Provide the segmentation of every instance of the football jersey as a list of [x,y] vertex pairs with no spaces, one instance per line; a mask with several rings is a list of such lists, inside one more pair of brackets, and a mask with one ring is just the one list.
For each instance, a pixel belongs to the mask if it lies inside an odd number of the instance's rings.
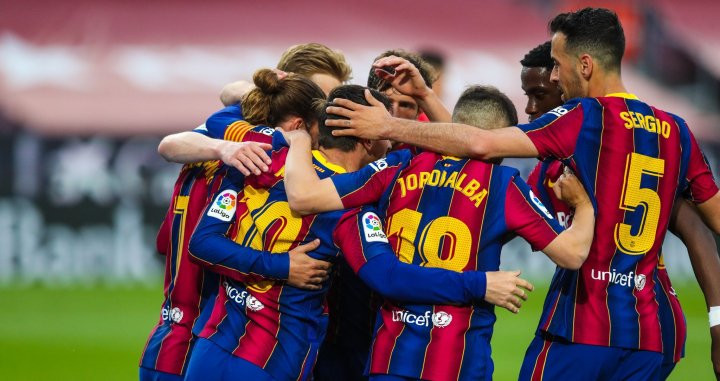
[[[662,332],[664,363],[677,363],[684,355],[684,347],[686,336],[686,323],[680,302],[672,286],[661,255],[658,266],[657,279],[655,284],[658,303],[658,311]],[[554,184],[563,172],[564,166],[560,161],[549,159],[538,163],[528,178],[528,182],[533,191],[538,195],[551,212],[557,216],[559,222],[566,228],[572,223],[572,210],[563,202],[556,197],[552,189]],[[567,276],[563,273],[573,271],[557,267],[555,277],[560,278]]]
[[[183,374],[192,345],[193,333],[198,334],[209,314],[210,310],[205,308],[207,301],[212,299],[217,291],[218,278],[215,274],[204,272],[201,267],[191,261],[188,251],[188,244],[192,233],[210,197],[221,183],[217,180],[213,181],[214,176],[221,164],[218,160],[200,163],[188,164],[183,166],[175,184],[170,206],[159,231],[156,242],[158,252],[165,256],[164,298],[161,309],[160,319],[152,331],[141,356],[140,366],[174,374]],[[267,143],[271,141],[267,127],[251,125],[241,120],[242,116],[239,106],[224,109],[210,117],[207,123],[194,131],[213,138],[222,138],[235,141],[253,141]]]
[[[390,244],[402,262],[428,267],[442,268],[459,272],[476,270],[495,271],[499,269],[501,246],[516,233],[540,250],[545,247],[563,230],[514,169],[473,160],[443,156],[428,151],[413,157],[412,152],[396,151],[356,172],[331,177],[345,207],[349,207],[378,202],[378,208],[387,223],[386,230]],[[429,305],[396,300],[385,300],[378,317],[368,367],[369,374],[389,374],[414,378],[439,380],[452,379],[490,379],[492,372],[489,345],[495,318],[493,306],[484,301],[471,305]]]
[[561,160],[574,171],[588,192],[596,211],[595,234],[587,260],[578,271],[559,271],[553,278],[538,328],[547,333],[573,342],[663,352],[661,325],[658,316],[658,298],[657,277],[658,259],[675,198],[682,194],[698,204],[716,195],[718,189],[701,152],[685,121],[677,116],[645,104],[632,95],[622,93],[596,98],[578,98],[550,111],[531,123],[519,126],[533,142],[541,157]]
[[[423,269],[398,262],[387,242],[379,217],[371,210],[362,212],[363,228],[347,228],[332,235],[346,211],[337,211],[302,217],[289,209],[283,181],[285,159],[288,149],[280,132],[274,135],[271,170],[265,174],[245,178],[237,171],[230,169],[214,201],[209,205],[196,230],[191,245],[193,255],[205,260],[216,255],[216,245],[200,246],[195,240],[221,232],[227,232],[236,245],[262,250],[270,257],[290,250],[301,243],[320,238],[320,246],[308,254],[317,259],[335,261],[340,254],[339,245],[350,248],[348,263],[371,288],[382,291],[390,297],[405,300],[441,301],[459,303],[482,299],[485,289],[485,273],[459,274],[438,269]],[[286,283],[237,268],[228,269],[237,272],[235,277],[225,276],[221,277],[222,289],[216,298],[212,314],[200,336],[209,339],[229,352],[258,366],[277,379],[308,379],[326,330],[328,317],[324,299],[328,286],[326,281],[321,290],[314,291],[298,289]],[[344,172],[343,168],[328,162],[319,151],[313,151],[313,163],[320,178]],[[233,197],[238,201],[234,206]]]

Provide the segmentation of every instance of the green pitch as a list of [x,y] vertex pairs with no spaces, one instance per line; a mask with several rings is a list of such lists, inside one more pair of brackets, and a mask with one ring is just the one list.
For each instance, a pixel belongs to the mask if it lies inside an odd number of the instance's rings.
[[[86,287],[64,287],[53,289],[42,287],[0,287],[0,374],[3,380],[136,380],[138,361],[147,337],[158,316],[162,293],[160,281],[155,286],[109,287],[104,286]],[[526,347],[532,336],[540,310],[545,290],[540,288],[531,294],[531,299],[517,316],[500,310],[492,344],[496,380],[512,380],[516,378]],[[709,356],[709,340],[707,316],[703,299],[696,284],[676,286],[687,317],[689,329],[686,355],[672,375],[671,380],[713,380]]]

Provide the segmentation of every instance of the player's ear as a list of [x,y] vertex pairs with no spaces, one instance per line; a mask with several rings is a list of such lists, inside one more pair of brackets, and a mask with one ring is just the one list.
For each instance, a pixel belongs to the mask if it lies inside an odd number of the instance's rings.
[[297,116],[293,116],[289,117],[278,126],[282,128],[286,131],[293,131],[300,128],[305,128],[305,124],[302,118],[301,118]]
[[579,57],[580,63],[580,73],[584,79],[589,80],[592,74],[594,67],[594,62],[592,57],[588,54],[583,54]]
[[360,143],[367,152],[371,152],[373,144],[373,141],[368,139],[359,139],[359,141]]

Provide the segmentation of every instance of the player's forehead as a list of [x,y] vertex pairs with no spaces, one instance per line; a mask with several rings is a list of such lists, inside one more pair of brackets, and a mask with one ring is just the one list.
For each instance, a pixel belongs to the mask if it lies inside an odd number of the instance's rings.
[[310,80],[319,86],[323,92],[327,95],[335,88],[343,84],[341,81],[335,77],[329,74],[323,73],[315,73],[310,76]]
[[521,74],[521,87],[525,92],[529,92],[533,90],[544,89],[554,85],[550,82],[550,77],[551,71],[544,67],[523,67]]
[[567,40],[565,35],[561,32],[557,32],[553,34],[551,41],[551,56],[553,60],[557,61],[558,59],[562,59],[565,54],[566,56],[566,44]]

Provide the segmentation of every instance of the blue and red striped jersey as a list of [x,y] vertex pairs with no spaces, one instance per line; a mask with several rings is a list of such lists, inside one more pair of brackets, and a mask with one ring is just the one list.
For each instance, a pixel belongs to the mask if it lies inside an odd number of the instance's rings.
[[[522,236],[535,247],[542,249],[563,231],[514,169],[473,160],[453,158],[427,152],[414,156],[407,151],[396,151],[356,172],[331,177],[346,208],[379,201],[378,207],[386,222],[389,241],[400,261],[419,266],[441,268],[456,271],[496,271],[499,267],[501,246],[514,234]],[[380,309],[368,367],[369,374],[392,374],[406,377],[439,380],[474,379],[488,377],[493,373],[488,348],[495,318],[493,306],[483,301],[472,305],[430,305],[387,299]]]
[[[392,298],[436,302],[468,303],[484,297],[485,275],[477,272],[460,274],[438,269],[425,269],[400,263],[392,253],[378,216],[371,210],[364,210],[362,234],[355,223],[337,233],[338,222],[349,219],[352,213],[345,217],[346,211],[337,211],[302,217],[290,211],[284,189],[283,176],[287,147],[280,133],[274,135],[271,169],[266,174],[244,178],[239,172],[230,169],[216,198],[200,221],[191,243],[193,255],[205,258],[215,256],[218,247],[213,244],[204,245],[194,242],[206,236],[206,231],[226,231],[235,244],[265,251],[267,257],[286,252],[301,243],[320,238],[321,246],[309,254],[318,259],[336,261],[342,247],[349,248],[347,262],[370,287]],[[265,369],[272,376],[279,379],[306,379],[310,377],[319,346],[324,337],[328,319],[324,299],[328,284],[318,291],[300,290],[280,281],[234,268],[230,264],[224,271],[236,273],[221,277],[222,289],[216,298],[212,314],[200,336],[209,339],[226,350]],[[321,178],[344,172],[342,168],[326,161],[319,151],[313,151],[313,165]]]
[[[655,287],[658,300],[658,311],[662,332],[664,363],[677,363],[684,355],[684,347],[686,336],[686,323],[680,303],[670,281],[667,271],[663,262],[661,252],[659,262]],[[556,215],[559,222],[567,228],[572,222],[572,210],[563,202],[556,197],[552,189],[555,182],[563,172],[564,166],[560,161],[549,159],[538,163],[527,179],[532,190],[537,194],[552,213]],[[572,271],[558,267],[554,277],[561,279],[569,275],[563,273]]]
[[[214,194],[221,182],[213,179],[221,164],[219,161],[184,165],[176,181],[170,206],[157,236],[157,251],[165,256],[164,298],[161,309],[160,319],[152,331],[141,356],[140,366],[146,368],[179,375],[184,373],[192,345],[193,333],[197,334],[209,316],[210,310],[205,308],[207,301],[213,299],[217,291],[218,278],[215,274],[205,271],[190,260],[188,246],[191,235],[210,197]],[[253,141],[269,143],[271,138],[266,131],[267,127],[256,127],[242,121],[239,107],[235,107],[234,120],[230,121],[227,111],[221,112],[223,119],[217,123],[212,116],[207,124],[212,126],[212,130],[202,129],[196,131],[213,138],[224,138],[237,141]]]
[[630,94],[613,94],[605,97],[575,99],[547,113],[531,123],[519,126],[535,144],[541,158],[552,158],[560,160],[574,171],[585,187],[595,207],[597,214],[594,238],[588,258],[579,271],[561,271],[553,277],[538,329],[573,342],[663,352],[661,325],[658,316],[657,268],[660,251],[676,196],[683,195],[700,204],[719,192],[710,170],[685,121],[674,115],[648,105]]

